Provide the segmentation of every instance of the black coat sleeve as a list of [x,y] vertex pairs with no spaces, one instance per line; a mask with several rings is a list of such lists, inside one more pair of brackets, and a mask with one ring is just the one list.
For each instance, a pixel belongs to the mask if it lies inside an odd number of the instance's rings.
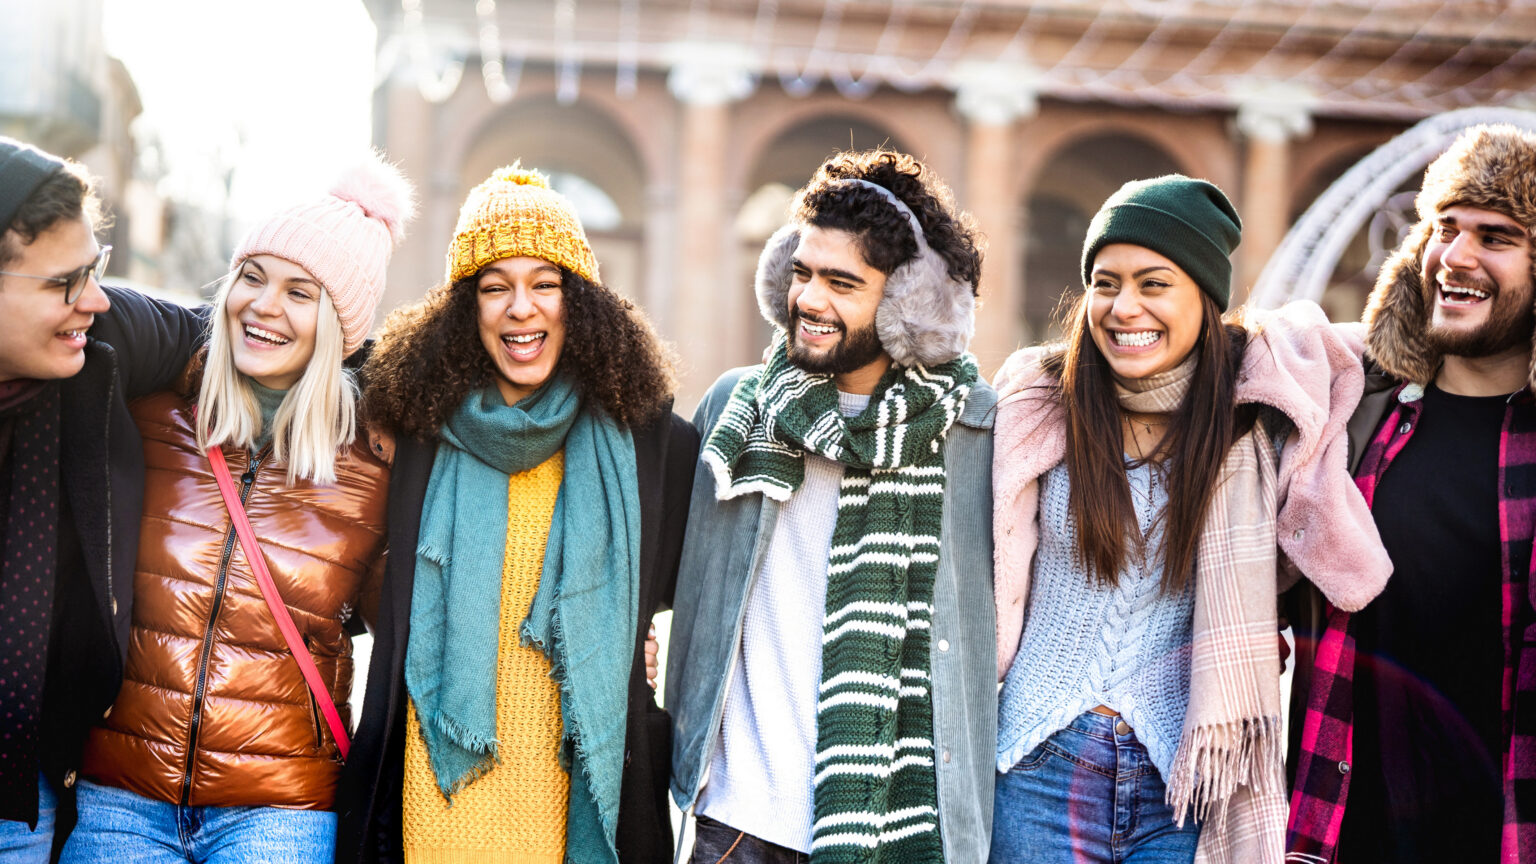
[[111,302],[111,310],[97,316],[89,332],[92,338],[111,346],[116,354],[119,379],[125,399],[129,400],[172,387],[182,374],[194,354],[205,340],[210,307],[204,306],[192,309],[168,301],[158,300],[128,289],[106,286],[105,291]]
[[700,446],[700,437],[693,424],[673,413],[669,418],[671,426],[663,476],[663,513],[660,526],[660,540],[656,565],[658,578],[657,601],[661,609],[671,609],[689,509],[694,470]]

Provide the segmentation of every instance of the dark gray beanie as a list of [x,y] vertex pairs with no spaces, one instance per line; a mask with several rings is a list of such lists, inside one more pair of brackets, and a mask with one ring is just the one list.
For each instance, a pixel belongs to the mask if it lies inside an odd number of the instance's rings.
[[1241,220],[1223,191],[1208,181],[1172,174],[1151,179],[1128,182],[1106,200],[1090,224],[1084,244],[1081,265],[1084,284],[1089,284],[1094,257],[1106,244],[1125,243],[1151,249],[1176,263],[1225,311],[1230,301],[1232,268],[1230,256],[1241,240]]
[[0,233],[8,229],[20,208],[38,187],[51,176],[65,168],[67,163],[57,157],[14,139],[0,136]]

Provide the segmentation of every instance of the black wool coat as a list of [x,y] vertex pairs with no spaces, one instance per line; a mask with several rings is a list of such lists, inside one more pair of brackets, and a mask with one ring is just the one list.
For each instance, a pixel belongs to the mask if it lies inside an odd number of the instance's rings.
[[[407,701],[404,673],[419,526],[437,443],[401,439],[397,442],[389,492],[388,543],[390,551],[378,614],[364,704],[338,794],[339,823],[336,862],[403,862],[401,817]],[[650,864],[672,860],[673,840],[667,799],[670,767],[670,722],[645,680],[643,646],[651,616],[671,606],[700,437],[691,424],[668,411],[646,426],[634,429],[639,499],[642,517],[638,629],[631,637],[633,661],[629,684],[625,761],[617,835],[619,858],[623,864]]]
[[[86,734],[113,702],[121,684],[132,606],[132,588],[144,489],[142,442],[127,407],[130,400],[173,386],[204,337],[207,309],[189,309],[126,290],[106,288],[112,309],[97,316],[88,334],[83,370],[61,383],[61,499],[58,560],[42,709],[41,768],[60,798],[54,847],[58,850],[74,822],[73,787]],[[35,813],[35,785],[28,795]]]

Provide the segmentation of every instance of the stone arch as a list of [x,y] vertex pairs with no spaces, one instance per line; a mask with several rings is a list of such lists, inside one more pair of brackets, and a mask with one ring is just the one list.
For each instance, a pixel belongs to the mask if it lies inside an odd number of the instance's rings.
[[1081,285],[1080,250],[1091,219],[1105,199],[1127,181],[1183,170],[1178,159],[1155,141],[1136,132],[1118,131],[1097,131],[1063,143],[1041,163],[1030,182],[1021,247],[1023,298],[1021,323],[1030,342],[1053,334],[1054,315],[1064,296],[1071,296]]
[[[733,168],[732,184],[750,194],[752,179],[762,165],[773,160],[773,151],[786,137],[795,135],[798,130],[820,127],[835,128],[838,123],[844,124],[840,137],[829,134],[826,139],[826,147],[812,168],[833,151],[852,147],[862,149],[885,145],[929,162],[930,149],[920,117],[930,105],[917,103],[910,112],[883,112],[868,104],[852,103],[833,97],[812,97],[802,101],[767,92],[756,98],[765,103],[755,117],[740,117],[737,149],[741,157]],[[859,137],[859,130],[885,133],[865,141]],[[809,176],[808,172],[794,186],[802,185]],[[848,130],[855,131],[851,139]]]
[[1217,115],[1188,115],[1171,117],[1153,112],[1122,111],[1108,114],[1088,107],[1060,106],[1054,113],[1051,124],[1025,124],[1019,152],[1019,199],[1025,199],[1049,162],[1081,141],[1099,137],[1131,137],[1158,149],[1171,159],[1179,172],[1207,179],[1226,189],[1234,189],[1238,179],[1238,167],[1224,119]]
[[1387,205],[1405,183],[1415,182],[1427,164],[1446,149],[1462,131],[1477,124],[1504,122],[1536,132],[1536,112],[1505,108],[1474,107],[1431,116],[1386,143],[1349,168],[1314,201],[1286,235],[1260,275],[1248,302],[1259,308],[1272,308],[1292,299],[1322,300],[1337,266],[1356,234]]

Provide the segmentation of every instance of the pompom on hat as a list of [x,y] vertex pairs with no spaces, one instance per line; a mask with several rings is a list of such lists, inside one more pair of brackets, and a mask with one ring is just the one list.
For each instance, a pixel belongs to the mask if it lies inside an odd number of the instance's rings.
[[321,283],[335,307],[344,335],[344,351],[349,355],[361,347],[372,328],[373,319],[384,290],[386,269],[393,249],[404,236],[405,224],[414,216],[413,188],[400,171],[376,152],[366,160],[343,173],[323,198],[283,210],[254,227],[236,248],[231,260],[232,271],[253,255],[270,254],[300,265]]
[[475,274],[488,265],[503,259],[526,256],[543,259],[574,272],[593,283],[600,282],[598,265],[573,204],[564,196],[553,190],[543,173],[516,164],[498,169],[471,191],[462,206],[447,257],[447,279],[450,283]]

